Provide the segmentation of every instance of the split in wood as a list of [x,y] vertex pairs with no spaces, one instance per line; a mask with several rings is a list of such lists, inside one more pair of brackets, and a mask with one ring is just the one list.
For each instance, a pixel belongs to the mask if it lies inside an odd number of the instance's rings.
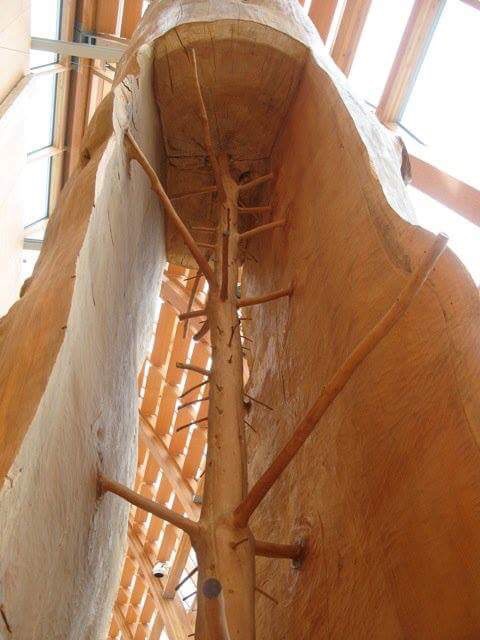
[[197,566],[187,574],[187,576],[178,583],[175,588],[175,591],[178,591],[189,579],[193,577],[198,570],[198,566]]
[[241,299],[237,301],[237,307],[242,308],[255,305],[260,304],[274,300],[282,297],[291,296],[293,292],[293,287],[291,286],[287,288],[279,290],[263,296]]
[[262,233],[281,227],[285,225],[286,221],[285,219],[283,219],[276,221],[258,226],[243,233],[239,235],[240,240],[246,240]]
[[197,190],[180,194],[170,195],[171,199],[180,199],[199,196],[212,193],[216,193],[218,189],[216,185],[200,188]]
[[422,287],[448,242],[448,236],[440,233],[426,254],[417,270],[391,307],[381,319],[360,342],[347,358],[323,389],[318,398],[309,411],[296,428],[288,441],[269,467],[257,481],[241,504],[235,509],[235,518],[238,526],[246,526],[252,514],[313,431],[323,415],[348,382],[357,368],[390,331],[404,314],[412,301]]
[[97,482],[97,489],[99,496],[103,495],[107,491],[115,494],[124,499],[128,502],[170,523],[184,531],[191,537],[195,537],[199,531],[199,525],[195,522],[166,507],[155,502],[139,494],[122,484],[108,478],[98,473]]
[[242,184],[238,185],[238,190],[241,192],[260,185],[265,183],[273,179],[275,174],[270,173],[263,176],[258,177],[247,182]]
[[166,193],[155,171],[131,134],[128,130],[125,134],[125,141],[129,157],[136,160],[142,167],[149,178],[152,189],[158,196],[164,208],[166,214],[179,233],[212,287],[216,287],[216,279],[213,271],[178,214]]
[[175,433],[177,433],[190,427],[194,425],[197,425],[205,422],[208,421],[208,416],[203,418],[192,421],[187,424],[183,425],[180,427],[176,429]]
[[238,209],[239,213],[254,214],[262,214],[271,212],[272,208],[271,206],[259,206],[247,207],[239,206]]
[[208,377],[209,375],[210,377],[210,371],[192,364],[189,364],[177,362],[176,367],[180,369],[192,371]]
[[209,399],[209,397],[207,396],[205,397],[196,399],[190,402],[185,403],[181,405],[178,407],[178,411],[185,408],[201,402],[208,401]]
[[227,231],[222,234],[222,254],[221,261],[222,259],[221,268],[222,273],[221,280],[221,284],[220,297],[224,302],[227,298],[228,292],[228,256],[229,234]]

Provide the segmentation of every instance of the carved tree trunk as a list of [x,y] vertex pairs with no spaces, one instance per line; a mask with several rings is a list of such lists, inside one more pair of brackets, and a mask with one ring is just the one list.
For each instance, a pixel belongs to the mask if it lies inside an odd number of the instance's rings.
[[[183,529],[190,536],[199,560],[197,640],[252,640],[256,637],[461,638],[480,634],[478,568],[463,558],[478,556],[480,459],[478,452],[479,294],[450,252],[440,258],[447,240],[414,227],[394,140],[353,99],[295,0],[179,2],[162,0],[149,8],[117,73],[113,134],[111,104],[105,101],[89,131],[81,166],[66,188],[33,279],[23,299],[2,323],[2,474],[10,474],[0,499],[2,575],[5,609],[19,638],[101,638],[108,611],[95,609],[101,592],[113,597],[127,512],[115,496],[95,501],[94,478],[98,469],[99,488],[119,495]],[[206,309],[185,314],[205,317],[201,336],[210,331],[212,368],[204,373],[209,382],[208,452],[204,499],[198,524],[127,489],[134,464],[136,354],[163,258],[163,214],[168,258],[198,268],[210,285]],[[250,393],[275,408],[266,418],[260,405],[249,414],[259,432],[246,435],[240,308],[253,307]],[[268,589],[287,606],[271,610],[271,600],[255,608],[255,590],[262,592],[269,576]],[[257,261],[245,264],[240,297],[237,289],[243,260],[253,255]],[[31,615],[21,617],[27,602],[35,603]]]

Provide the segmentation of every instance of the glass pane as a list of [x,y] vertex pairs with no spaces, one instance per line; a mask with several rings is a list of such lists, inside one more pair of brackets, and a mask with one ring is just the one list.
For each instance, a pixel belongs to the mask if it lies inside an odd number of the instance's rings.
[[459,0],[447,0],[446,4],[401,121],[403,125],[430,148],[432,161],[446,171],[478,188],[480,187],[480,164],[478,160],[478,151],[480,147],[480,76],[479,71],[480,49],[480,11]]
[[33,69],[50,64],[56,63],[58,60],[58,55],[50,52],[30,49],[30,68]]
[[39,220],[45,218],[48,214],[48,205],[51,165],[51,158],[47,157],[27,164],[26,173],[26,202],[24,222],[24,226],[28,226]]
[[27,146],[28,152],[30,152],[52,145],[54,111],[55,111],[56,80],[58,76],[51,74],[37,76],[31,84],[31,102],[27,117]]
[[32,0],[31,5],[31,36],[52,39],[57,39],[59,36],[60,14],[61,16],[60,5],[60,0]]
[[412,8],[414,0],[373,0],[367,18],[360,40],[349,77],[354,90],[369,103],[377,106],[381,97]]
[[[31,36],[53,39],[59,38],[60,31],[61,9],[61,5],[60,0],[32,0],[31,5]],[[30,55],[30,67],[34,68],[54,63],[58,61],[58,54],[41,51],[31,50]]]
[[409,196],[414,206],[417,218],[421,225],[434,233],[445,232],[449,237],[449,248],[453,250],[462,261],[471,274],[476,284],[480,284],[480,227],[470,222],[458,214],[422,192],[409,186]]

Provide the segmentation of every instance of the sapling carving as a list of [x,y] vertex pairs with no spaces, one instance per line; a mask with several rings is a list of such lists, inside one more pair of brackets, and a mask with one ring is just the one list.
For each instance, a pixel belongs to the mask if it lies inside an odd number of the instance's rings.
[[[113,493],[182,529],[190,538],[198,559],[198,609],[195,636],[196,640],[253,640],[255,636],[255,590],[271,597],[255,584],[255,556],[292,560],[296,566],[300,565],[307,551],[304,541],[277,543],[256,540],[250,526],[250,518],[317,425],[319,420],[347,383],[355,370],[398,321],[424,283],[448,242],[445,236],[438,237],[405,288],[382,319],[372,328],[322,390],[318,398],[269,467],[249,491],[247,484],[247,463],[245,431],[250,425],[245,419],[245,397],[255,401],[244,391],[242,341],[239,310],[244,307],[267,303],[285,297],[295,304],[295,288],[291,285],[277,291],[253,298],[237,299],[237,291],[242,255],[241,244],[248,238],[284,227],[285,219],[264,223],[244,233],[239,233],[239,217],[244,213],[269,214],[271,206],[243,207],[239,205],[239,194],[274,179],[272,172],[241,185],[235,181],[227,155],[213,145],[208,115],[203,98],[195,53],[192,49],[190,54],[205,142],[215,184],[207,189],[214,197],[216,242],[207,246],[215,257],[214,268],[199,248],[206,245],[196,241],[179,216],[156,174],[130,132],[125,132],[125,147],[129,160],[138,162],[149,177],[151,186],[162,202],[165,212],[180,234],[209,284],[208,300],[204,309],[192,310],[194,295],[191,299],[188,311],[180,316],[181,320],[205,316],[207,320],[197,336],[201,337],[209,331],[212,351],[212,365],[210,371],[178,362],[177,367],[202,373],[207,379],[185,392],[181,398],[200,386],[209,384],[209,416],[181,426],[178,430],[208,422],[208,447],[204,490],[200,520],[196,522],[139,495],[118,483],[99,475],[99,489]],[[194,197],[203,190],[174,197]]]

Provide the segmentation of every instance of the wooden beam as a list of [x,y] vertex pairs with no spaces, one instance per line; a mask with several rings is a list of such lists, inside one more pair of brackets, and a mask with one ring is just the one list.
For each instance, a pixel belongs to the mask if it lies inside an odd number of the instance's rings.
[[141,572],[153,598],[158,612],[164,624],[169,640],[184,640],[191,632],[191,628],[185,610],[178,597],[176,597],[172,600],[168,600],[162,597],[162,581],[154,577],[152,571],[154,566],[145,554],[140,541],[137,535],[130,524],[129,526],[129,546],[133,557],[138,564]]
[[[69,98],[69,104],[67,130],[67,152],[65,158],[65,179],[69,177],[79,162],[81,145],[86,125],[89,91],[90,87],[91,71],[90,61],[86,59],[79,59],[77,71],[72,75]],[[97,4],[96,0],[81,0],[77,12],[76,20],[79,30],[94,32],[96,25],[96,16]]]
[[447,0],[416,0],[409,18],[384,90],[377,109],[377,116],[384,123],[396,122],[400,117],[416,78],[419,69],[425,55],[433,33]]
[[127,0],[124,5],[122,18],[120,36],[130,39],[132,36],[141,18],[142,8],[143,3],[142,0]]
[[133,636],[121,610],[117,603],[115,604],[113,612],[113,616],[118,627],[123,636],[124,640],[134,640]]
[[199,506],[193,502],[194,491],[188,482],[182,475],[179,465],[169,452],[167,447],[161,438],[157,436],[147,419],[140,413],[140,435],[160,467],[167,477],[181,503],[183,508],[190,518],[194,519],[198,518],[200,511]]
[[371,4],[372,0],[347,0],[336,38],[332,50],[332,57],[340,69],[347,75],[349,74],[366,20]]
[[329,33],[338,2],[338,0],[313,0],[309,12],[309,16],[317,29],[324,42],[325,42]]
[[410,156],[412,171],[412,185],[462,216],[476,225],[480,226],[480,191],[448,174],[431,164],[415,156]]
[[175,598],[176,587],[180,581],[188,559],[191,548],[191,543],[188,535],[182,535],[177,552],[176,551],[175,560],[168,575],[165,585],[163,594],[164,598],[171,599]]

